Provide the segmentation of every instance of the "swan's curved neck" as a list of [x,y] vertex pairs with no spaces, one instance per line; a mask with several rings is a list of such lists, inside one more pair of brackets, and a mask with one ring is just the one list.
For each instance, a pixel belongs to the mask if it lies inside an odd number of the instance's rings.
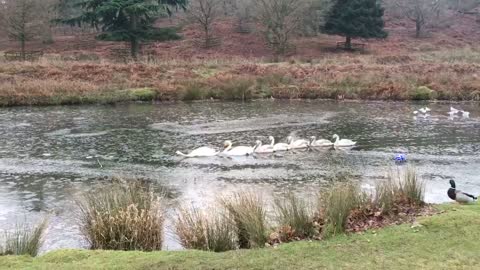
[[273,146],[274,146],[275,142],[275,140],[272,136],[270,145]]
[[336,136],[335,137],[335,143],[338,143],[339,139],[340,139],[338,135]]

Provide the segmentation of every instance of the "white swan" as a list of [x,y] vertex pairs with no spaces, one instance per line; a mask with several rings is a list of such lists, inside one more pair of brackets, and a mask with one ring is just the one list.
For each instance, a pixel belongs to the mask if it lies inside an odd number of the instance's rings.
[[274,152],[274,137],[270,136],[269,135],[269,139],[271,143],[267,145],[262,145],[262,142],[258,140],[256,142],[257,147],[256,148],[254,152],[257,153],[270,153]]
[[353,141],[348,139],[340,139],[340,137],[336,134],[334,134],[333,137],[335,139],[334,146],[337,147],[350,147],[356,145],[356,142]]
[[221,152],[216,151],[216,150],[209,147],[202,147],[195,149],[187,154],[185,154],[179,151],[176,151],[176,154],[185,157],[207,157],[214,156],[220,153]]
[[426,114],[427,112],[426,108],[420,108],[419,111],[420,112],[423,114]]
[[311,136],[310,139],[311,139],[310,144],[310,146],[315,147],[329,147],[333,145],[334,144],[330,141],[325,139],[322,139],[316,140],[316,138],[315,136]]
[[259,145],[257,143],[254,147],[246,146],[237,146],[232,148],[232,142],[229,140],[228,140],[224,142],[225,149],[224,150],[222,153],[226,155],[233,156],[240,156],[251,155]]
[[[275,152],[280,151],[288,151],[290,149],[289,145],[290,141],[287,140],[288,143],[280,143],[274,144],[273,148],[274,153]],[[274,143],[274,141],[272,142]]]
[[309,141],[302,139],[297,140],[293,140],[293,137],[291,136],[290,135],[287,139],[287,140],[289,143],[289,148],[292,149],[300,149],[307,148],[309,145]]

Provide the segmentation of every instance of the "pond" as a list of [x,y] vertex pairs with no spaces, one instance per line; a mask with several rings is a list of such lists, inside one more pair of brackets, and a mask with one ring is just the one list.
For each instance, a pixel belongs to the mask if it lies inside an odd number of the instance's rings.
[[[413,117],[413,112],[426,104],[386,102],[284,101],[266,100],[244,103],[212,102],[165,104],[124,104],[113,106],[18,107],[0,109],[0,228],[11,228],[17,223],[34,221],[48,214],[50,223],[42,250],[46,251],[59,248],[77,248],[87,246],[80,234],[75,217],[75,198],[83,192],[93,191],[110,176],[142,177],[154,180],[155,185],[167,187],[172,193],[176,202],[202,204],[212,203],[219,194],[236,189],[253,189],[266,194],[295,191],[308,197],[316,193],[321,186],[326,186],[339,175],[346,174],[359,181],[367,189],[375,181],[384,179],[388,173],[400,169],[393,161],[394,154],[402,152],[407,153],[408,162],[426,182],[426,201],[435,203],[448,201],[446,194],[449,179],[455,179],[459,188],[478,194],[480,190],[480,108],[477,103],[456,105],[472,113],[469,118],[448,118],[449,104],[428,104],[432,111],[429,117]],[[235,145],[253,145],[256,139],[267,143],[270,135],[282,143],[290,135],[300,138],[314,136],[331,140],[334,133],[357,142],[357,147],[350,150],[324,150],[292,151],[274,154],[232,158],[218,157],[184,159],[174,154],[178,150],[185,152],[198,147],[207,145],[221,149],[224,140],[232,140]],[[174,236],[167,234],[166,249],[179,249]]]

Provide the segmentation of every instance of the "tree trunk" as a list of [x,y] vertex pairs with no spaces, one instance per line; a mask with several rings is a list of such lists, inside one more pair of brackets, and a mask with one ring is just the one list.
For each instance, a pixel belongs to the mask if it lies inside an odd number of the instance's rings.
[[137,60],[139,49],[139,40],[137,34],[137,18],[136,14],[132,14],[131,17],[131,26],[130,41],[131,51],[131,55],[134,60]]
[[137,60],[138,56],[139,49],[140,45],[138,38],[135,36],[131,36],[130,42],[131,50],[131,55],[134,60]]
[[416,21],[416,32],[415,37],[418,38],[421,36],[421,27],[422,27],[420,22],[418,21]]
[[345,49],[351,50],[352,49],[351,42],[351,38],[352,37],[348,36],[347,35],[345,45]]
[[25,61],[26,60],[25,49],[26,46],[25,45],[26,41],[25,43],[25,38],[20,38],[21,48],[21,57],[22,61]]
[[208,26],[206,26],[204,27],[205,37],[205,47],[207,50],[210,46],[210,42],[209,31]]

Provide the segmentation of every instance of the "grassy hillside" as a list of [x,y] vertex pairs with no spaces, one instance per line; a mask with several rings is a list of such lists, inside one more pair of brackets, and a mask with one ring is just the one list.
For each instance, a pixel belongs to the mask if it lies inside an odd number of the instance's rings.
[[8,256],[0,258],[0,269],[7,269],[163,269],[473,269],[478,267],[478,252],[480,248],[480,205],[465,206],[453,205],[439,206],[445,213],[430,217],[421,218],[418,224],[406,224],[355,235],[334,237],[328,240],[311,242],[299,242],[282,245],[277,248],[270,248],[217,253],[194,251],[158,252],[145,253],[141,252],[66,250],[55,251],[37,258]]

